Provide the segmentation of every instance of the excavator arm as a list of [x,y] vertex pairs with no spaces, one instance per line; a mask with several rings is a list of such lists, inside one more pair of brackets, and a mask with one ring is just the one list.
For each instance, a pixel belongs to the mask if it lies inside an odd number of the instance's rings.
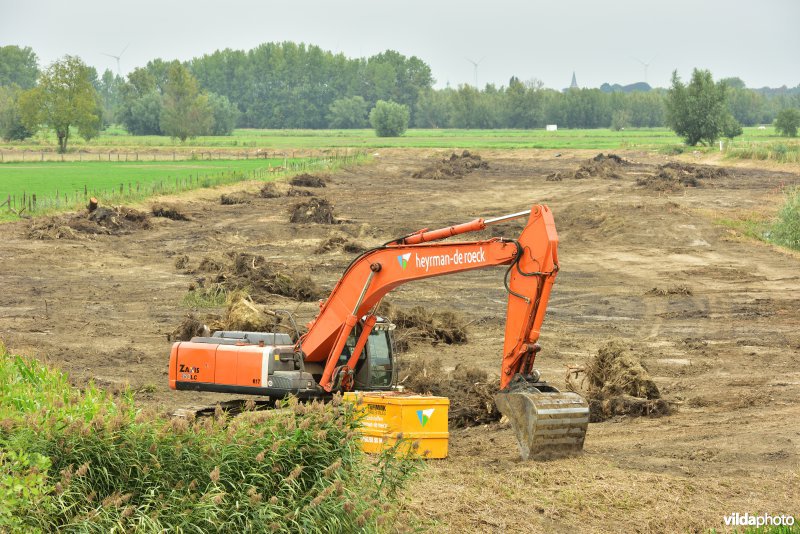
[[[534,205],[530,210],[488,220],[477,219],[468,223],[432,231],[423,230],[366,252],[351,263],[327,300],[322,303],[320,312],[296,347],[306,361],[324,363],[324,371],[319,385],[329,392],[341,383],[339,374],[346,375],[352,372],[372,326],[375,309],[385,295],[395,287],[412,281],[496,266],[507,266],[505,281],[508,297],[501,375],[501,388],[506,388],[516,374],[528,375],[531,371],[538,347],[537,343],[551,288],[558,270],[558,238],[551,211],[544,205]],[[521,217],[528,217],[528,223],[516,240],[497,238],[479,241],[459,242],[440,242],[447,237],[483,230],[486,226]],[[352,355],[346,365],[337,367],[345,342],[356,324],[363,317],[367,318],[362,325],[361,334]]]

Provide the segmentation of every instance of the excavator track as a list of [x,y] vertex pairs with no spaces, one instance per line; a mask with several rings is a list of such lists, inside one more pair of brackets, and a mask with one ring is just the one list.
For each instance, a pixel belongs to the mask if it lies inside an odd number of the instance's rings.
[[511,387],[498,393],[494,398],[499,411],[509,420],[515,433],[522,459],[573,455],[582,451],[589,420],[589,406],[585,399],[575,393],[559,391],[555,388],[544,383],[536,383],[518,387]]
[[192,419],[200,417],[209,417],[215,415],[218,409],[227,414],[232,415],[236,415],[246,410],[248,402],[253,404],[253,410],[262,410],[274,408],[275,402],[268,399],[234,399],[220,402],[213,405],[200,405],[178,408],[170,412],[170,416],[175,418]]

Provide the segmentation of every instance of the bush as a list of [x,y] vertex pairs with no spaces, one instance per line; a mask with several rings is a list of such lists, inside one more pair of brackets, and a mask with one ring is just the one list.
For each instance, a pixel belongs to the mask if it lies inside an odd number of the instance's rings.
[[213,418],[192,421],[164,418],[137,410],[129,393],[116,400],[91,385],[81,392],[69,385],[65,375],[50,371],[37,362],[0,353],[0,451],[0,531],[152,532],[175,531],[267,532],[272,531],[335,532],[378,531],[396,510],[394,494],[408,478],[418,461],[385,457],[375,462],[366,462],[359,443],[357,418],[352,404],[302,404],[292,399],[282,404],[282,410],[247,412],[232,419],[220,412]]
[[796,109],[784,109],[777,114],[774,124],[777,132],[783,136],[792,137],[796,137],[800,126],[800,110]]
[[396,137],[402,135],[406,130],[408,126],[410,116],[408,107],[394,102],[379,100],[369,115],[369,119],[378,137]]
[[800,250],[800,186],[788,192],[786,201],[778,215],[778,220],[773,226],[770,236],[770,240],[776,243],[793,249]]

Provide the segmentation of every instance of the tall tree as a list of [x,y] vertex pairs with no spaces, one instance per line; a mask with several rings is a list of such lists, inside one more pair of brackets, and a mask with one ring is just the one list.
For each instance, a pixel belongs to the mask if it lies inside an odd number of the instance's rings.
[[20,95],[20,107],[24,123],[32,132],[44,126],[53,130],[57,136],[59,152],[64,153],[73,127],[77,128],[80,135],[86,139],[90,139],[98,134],[101,123],[101,108],[98,95],[92,83],[92,70],[77,57],[66,56],[50,65],[40,76],[38,86]]
[[726,94],[728,86],[723,82],[715,83],[709,70],[694,69],[691,82],[687,85],[682,84],[676,70],[672,76],[672,86],[668,92],[666,100],[667,118],[667,124],[691,146],[703,143],[710,145],[716,141],[724,130],[730,131],[732,127],[730,112],[727,106]]
[[778,113],[774,122],[775,128],[778,133],[784,136],[791,137],[796,137],[798,133],[798,128],[800,128],[800,110],[796,109],[784,109]]
[[13,45],[0,47],[0,86],[5,86],[16,85],[24,89],[29,89],[34,87],[38,74],[37,57],[30,47],[21,47]]
[[162,131],[166,134],[184,141],[188,138],[210,133],[213,122],[213,112],[207,95],[199,93],[196,80],[187,68],[175,60],[169,67],[167,74],[167,80],[164,88],[163,105],[160,121]]
[[33,134],[23,123],[19,106],[19,97],[22,91],[16,84],[6,87],[0,85],[0,138],[8,140],[22,140]]

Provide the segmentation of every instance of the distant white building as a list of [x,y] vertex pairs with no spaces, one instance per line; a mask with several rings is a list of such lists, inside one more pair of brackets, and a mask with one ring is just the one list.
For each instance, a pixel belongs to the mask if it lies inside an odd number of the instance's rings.
[[557,128],[557,124],[549,124],[547,125],[546,126],[546,131],[557,131],[558,127]]

